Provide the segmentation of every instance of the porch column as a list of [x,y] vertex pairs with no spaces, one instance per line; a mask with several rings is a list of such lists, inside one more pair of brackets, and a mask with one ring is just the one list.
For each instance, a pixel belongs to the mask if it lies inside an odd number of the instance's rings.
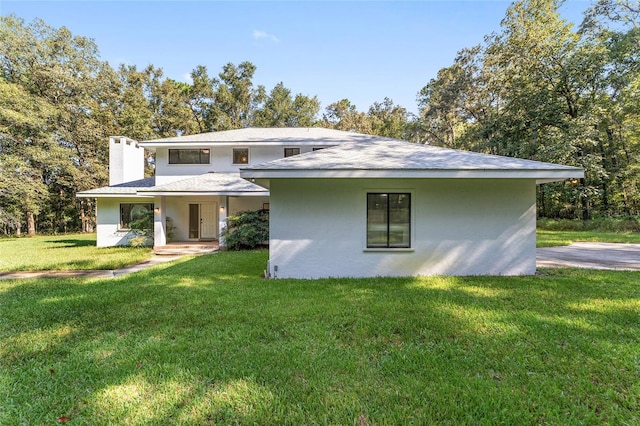
[[156,196],[154,200],[154,247],[163,246],[167,244],[166,236],[166,204],[164,196]]
[[226,227],[226,220],[228,213],[228,196],[220,196],[219,217],[219,224],[218,228],[219,232],[218,239],[219,243],[219,247],[224,247],[225,245],[224,239],[221,234]]

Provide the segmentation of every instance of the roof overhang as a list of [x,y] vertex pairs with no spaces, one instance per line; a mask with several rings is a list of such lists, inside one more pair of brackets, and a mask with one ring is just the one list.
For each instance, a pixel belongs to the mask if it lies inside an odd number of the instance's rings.
[[327,147],[335,146],[338,142],[334,141],[310,140],[279,140],[277,141],[230,141],[222,142],[218,141],[212,142],[155,142],[151,141],[137,143],[142,147],[154,153],[157,148],[180,149],[209,149],[219,147],[296,147],[300,146]]
[[87,192],[82,192],[76,193],[76,198],[139,198],[150,199],[154,197],[151,195],[141,195],[138,193],[108,193],[85,191]]
[[395,179],[399,178],[420,179],[534,179],[538,184],[584,177],[584,173],[581,169],[547,170],[426,170],[412,170],[352,169],[305,170],[297,169],[242,169],[239,174],[246,179],[270,179],[293,178],[297,179],[316,178],[374,178],[378,179],[389,178]]
[[249,192],[245,191],[161,191],[149,190],[147,191],[139,191],[139,195],[140,194],[151,197],[156,196],[269,196],[269,191],[266,190],[262,191]]

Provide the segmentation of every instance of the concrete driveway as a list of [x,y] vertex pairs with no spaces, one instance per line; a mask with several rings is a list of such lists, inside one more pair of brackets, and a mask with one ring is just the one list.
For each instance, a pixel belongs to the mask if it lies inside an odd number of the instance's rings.
[[640,270],[640,244],[595,243],[587,242],[579,242],[567,246],[543,248],[537,248],[537,267],[570,267],[596,269],[617,270]]

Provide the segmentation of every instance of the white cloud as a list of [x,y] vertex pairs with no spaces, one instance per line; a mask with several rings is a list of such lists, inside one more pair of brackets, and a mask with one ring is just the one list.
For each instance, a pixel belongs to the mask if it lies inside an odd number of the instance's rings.
[[261,30],[253,30],[253,38],[257,40],[266,39],[270,40],[276,43],[280,40],[274,35]]

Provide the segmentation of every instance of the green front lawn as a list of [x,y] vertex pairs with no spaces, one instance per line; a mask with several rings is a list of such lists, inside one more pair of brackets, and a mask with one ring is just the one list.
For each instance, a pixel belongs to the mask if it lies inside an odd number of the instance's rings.
[[223,252],[165,264],[117,280],[54,280],[0,281],[0,424],[56,424],[57,418],[70,424],[411,424],[638,424],[640,420],[640,273],[544,269],[544,275],[531,277],[454,277],[382,279],[266,280],[260,278],[267,259],[267,252]]
[[[143,261],[152,256],[152,251],[148,248],[117,247],[101,248],[96,247],[96,234],[69,234],[54,236],[38,236],[30,238],[0,238],[0,271],[51,270],[103,270],[116,269]],[[577,231],[553,231],[538,229],[537,234],[537,247],[546,247],[571,244],[576,241],[617,242],[634,243],[640,243],[640,233],[625,232]]]
[[117,247],[103,248],[96,247],[96,234],[68,234],[67,235],[26,237],[20,238],[0,238],[0,271],[51,270],[105,270],[116,269],[143,261],[152,256],[152,251],[148,248]]

